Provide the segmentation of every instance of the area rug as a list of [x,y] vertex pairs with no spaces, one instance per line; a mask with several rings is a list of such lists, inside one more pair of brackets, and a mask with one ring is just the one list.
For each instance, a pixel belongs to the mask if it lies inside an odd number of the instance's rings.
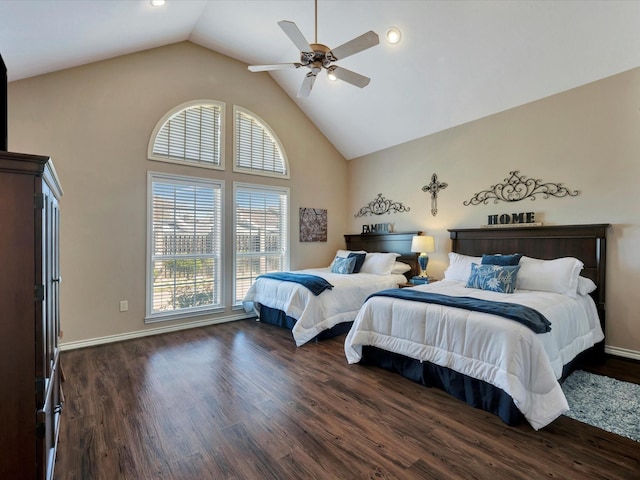
[[640,442],[640,385],[621,381],[607,377],[578,370],[571,374],[561,386],[567,399],[570,409],[565,415],[571,418],[596,427],[631,439]]

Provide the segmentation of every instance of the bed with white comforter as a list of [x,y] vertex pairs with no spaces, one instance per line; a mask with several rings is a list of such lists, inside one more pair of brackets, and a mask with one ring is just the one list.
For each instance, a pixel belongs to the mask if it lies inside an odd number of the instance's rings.
[[363,303],[370,294],[377,291],[396,287],[407,282],[403,274],[383,274],[367,273],[345,274],[332,273],[330,267],[300,270],[296,272],[321,277],[333,285],[332,289],[326,290],[317,296],[301,284],[266,278],[258,278],[242,301],[246,312],[254,311],[260,317],[260,307],[264,306],[284,312],[289,317],[296,319],[292,329],[292,334],[298,347],[313,339],[322,332],[330,329],[341,323],[353,321]]
[[358,363],[361,358],[363,345],[372,346],[417,360],[430,362],[496,386],[511,396],[515,405],[536,430],[543,427],[569,409],[559,382],[563,371],[563,366],[604,338],[595,304],[589,295],[578,295],[574,298],[559,293],[521,290],[511,294],[466,288],[463,281],[444,280],[412,288],[453,296],[465,296],[495,301],[520,303],[539,311],[552,323],[552,329],[549,333],[537,334],[518,322],[493,315],[444,306],[391,298],[373,297],[364,304],[357,316],[345,342],[345,353],[349,363]]

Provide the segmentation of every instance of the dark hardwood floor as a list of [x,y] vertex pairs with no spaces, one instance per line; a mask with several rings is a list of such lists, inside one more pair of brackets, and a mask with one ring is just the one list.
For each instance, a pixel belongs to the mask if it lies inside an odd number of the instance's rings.
[[[296,348],[289,330],[246,320],[62,353],[66,404],[63,412],[56,470],[56,480],[165,479],[512,479],[640,479],[640,443],[606,432],[563,416],[536,433],[528,424],[509,428],[497,418],[459,402],[437,390],[426,388],[388,372],[372,367],[347,364],[343,349],[344,336]],[[640,363],[610,358],[597,371],[640,383]]]

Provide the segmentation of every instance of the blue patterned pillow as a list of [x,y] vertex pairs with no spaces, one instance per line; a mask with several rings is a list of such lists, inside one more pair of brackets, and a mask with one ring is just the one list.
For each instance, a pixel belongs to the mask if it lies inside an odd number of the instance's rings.
[[495,255],[491,255],[483,254],[481,263],[484,265],[499,265],[503,266],[518,265],[520,260],[523,255],[521,254],[501,255],[497,254]]
[[348,258],[355,258],[356,260],[352,274],[353,273],[359,273],[362,266],[364,262],[366,257],[366,253],[358,253],[353,252],[349,253]]
[[352,274],[356,263],[356,257],[343,258],[345,257],[335,257],[331,271],[332,273],[345,274]]
[[472,262],[471,269],[471,274],[465,287],[505,293],[513,293],[515,289],[517,274],[521,266],[479,265]]

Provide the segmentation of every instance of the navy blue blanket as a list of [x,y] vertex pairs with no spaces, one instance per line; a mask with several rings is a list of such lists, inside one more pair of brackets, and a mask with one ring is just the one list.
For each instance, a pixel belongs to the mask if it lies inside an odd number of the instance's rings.
[[287,272],[270,272],[258,276],[257,278],[268,278],[297,283],[302,285],[308,289],[316,296],[317,296],[325,290],[333,288],[333,285],[323,278],[315,275]]
[[536,333],[545,333],[551,331],[551,323],[548,319],[535,309],[523,305],[504,302],[498,302],[485,300],[469,297],[463,297],[451,296],[415,290],[411,288],[403,289],[390,289],[377,292],[369,296],[369,298],[377,296],[396,298],[421,302],[436,304],[497,315],[517,321],[526,326]]

